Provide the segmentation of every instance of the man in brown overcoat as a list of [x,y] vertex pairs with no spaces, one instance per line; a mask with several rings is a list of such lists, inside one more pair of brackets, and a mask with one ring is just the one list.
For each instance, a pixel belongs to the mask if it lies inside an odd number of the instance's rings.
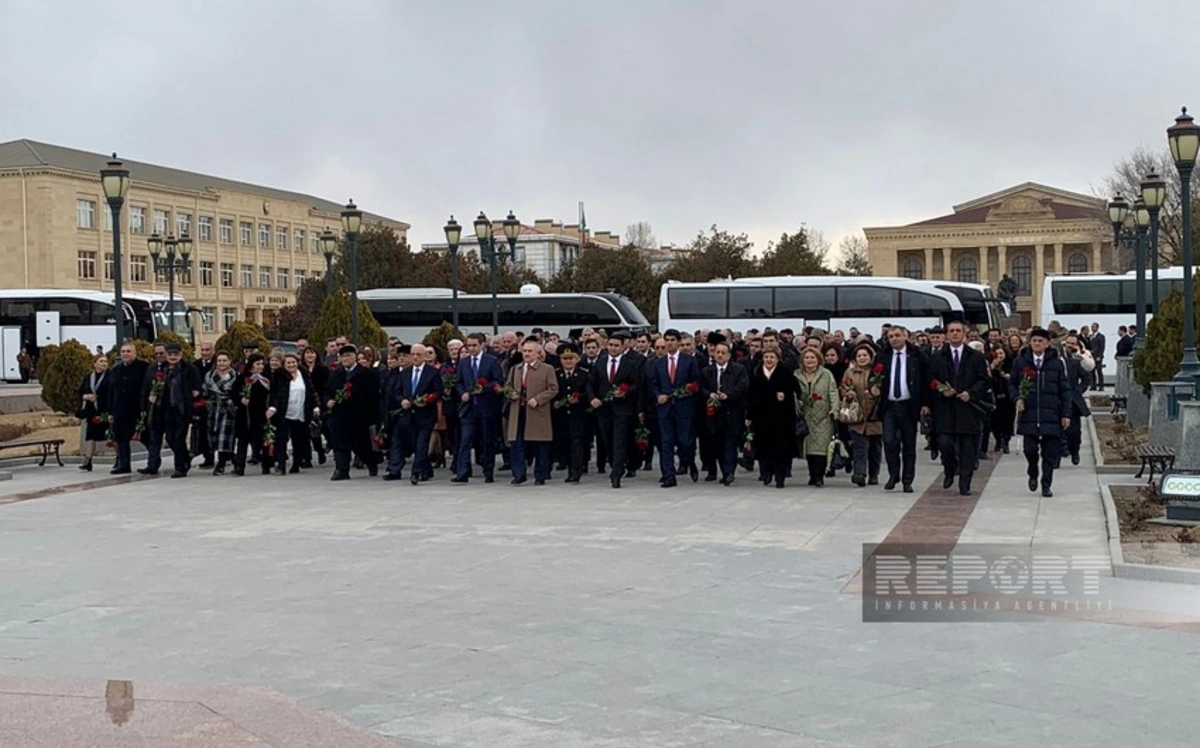
[[526,447],[532,448],[534,455],[535,485],[544,485],[550,474],[550,447],[553,441],[552,414],[553,402],[559,393],[556,372],[540,360],[539,344],[534,341],[526,341],[521,348],[522,363],[511,367],[505,380],[510,406],[506,438],[511,447],[512,485],[524,484],[527,478]]

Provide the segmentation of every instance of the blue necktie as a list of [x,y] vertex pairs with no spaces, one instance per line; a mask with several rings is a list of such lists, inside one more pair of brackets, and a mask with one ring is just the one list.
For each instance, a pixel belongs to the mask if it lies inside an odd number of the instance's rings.
[[419,369],[414,368],[413,373],[411,387],[412,394],[415,395],[418,384],[419,378]]
[[473,379],[478,379],[478,358],[472,356],[472,365]]

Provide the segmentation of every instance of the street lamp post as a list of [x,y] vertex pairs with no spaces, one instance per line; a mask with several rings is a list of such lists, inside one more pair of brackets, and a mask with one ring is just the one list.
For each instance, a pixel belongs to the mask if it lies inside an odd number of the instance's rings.
[[1113,244],[1115,249],[1134,249],[1137,274],[1135,294],[1137,335],[1135,337],[1135,348],[1140,348],[1144,335],[1144,315],[1145,311],[1144,296],[1144,245],[1141,240],[1142,236],[1136,226],[1137,212],[1146,212],[1140,197],[1134,207],[1135,226],[1127,226],[1126,222],[1130,212],[1130,205],[1122,195],[1116,195],[1108,204],[1108,212],[1113,231]]
[[511,210],[502,224],[509,251],[497,250],[492,223],[482,211],[475,220],[474,227],[479,244],[482,259],[488,263],[491,285],[493,320],[493,336],[498,335],[498,261],[506,256],[511,257],[515,256],[515,248],[520,229],[520,223]]
[[1150,222],[1150,214],[1143,200],[1140,196],[1134,203],[1133,210],[1135,229],[1135,247],[1136,277],[1135,302],[1137,306],[1136,322],[1138,329],[1138,334],[1135,339],[1135,350],[1139,350],[1144,347],[1146,339],[1146,273],[1147,233]]
[[1144,177],[1140,185],[1142,198],[1148,212],[1150,221],[1150,240],[1148,256],[1151,260],[1151,296],[1150,309],[1151,313],[1157,313],[1159,304],[1159,246],[1158,242],[1159,226],[1159,214],[1166,197],[1166,182],[1156,173],[1152,172]]
[[164,239],[154,232],[147,240],[148,248],[156,271],[166,275],[169,283],[168,314],[168,322],[171,332],[176,333],[174,298],[175,276],[187,273],[190,268],[190,256],[192,249],[192,240],[186,235],[177,238],[170,234]]
[[349,280],[351,299],[352,341],[357,345],[359,341],[359,320],[357,274],[357,240],[362,222],[362,213],[351,199],[341,213],[341,220],[347,243],[349,268]]
[[1181,200],[1183,243],[1183,298],[1184,348],[1177,379],[1195,384],[1200,373],[1200,361],[1197,357],[1195,345],[1193,286],[1193,271],[1192,211],[1190,183],[1200,144],[1200,129],[1184,107],[1174,124],[1167,130],[1170,149],[1181,179]]
[[461,235],[461,227],[451,214],[449,221],[444,227],[444,231],[447,242],[451,265],[452,307],[452,323],[456,333],[459,329],[459,314],[458,295],[459,291],[458,274],[458,252]]
[[120,213],[130,185],[129,172],[117,158],[115,152],[112,158],[100,172],[102,187],[112,215],[113,255],[113,269],[116,329],[116,348],[119,350],[125,339],[126,320],[123,300]]
[[332,272],[332,263],[336,250],[338,238],[336,234],[327,228],[320,236],[319,241],[326,263],[326,285],[327,295],[332,295],[334,287],[334,280]]

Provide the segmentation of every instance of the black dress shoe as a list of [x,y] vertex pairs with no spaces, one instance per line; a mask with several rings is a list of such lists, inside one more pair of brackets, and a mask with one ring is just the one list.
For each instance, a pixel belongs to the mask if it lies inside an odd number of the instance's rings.
[[535,485],[538,486],[542,486],[546,483],[545,479],[535,479]]
[[689,465],[689,474],[693,482],[698,482],[699,478],[699,471],[696,465]]
[[580,483],[580,476],[569,476],[563,481],[566,483]]
[[1071,461],[1073,465],[1080,465],[1080,454],[1071,454]]
[[215,463],[212,459],[206,459],[198,466],[202,469],[209,469],[214,467]]
[[1030,476],[1028,479],[1028,489],[1031,491],[1036,491],[1038,488],[1038,480],[1037,476]]
[[[825,483],[823,478],[818,478],[813,485],[819,488],[824,487]],[[777,487],[782,487],[782,485],[777,484]]]
[[904,493],[913,493],[914,491],[912,484],[904,484],[902,489]]
[[183,478],[187,477],[187,471],[174,471],[169,477],[173,479]]
[[873,477],[868,477],[868,485],[877,485],[879,484],[879,480],[877,476]]
[[1041,490],[1041,496],[1047,498],[1053,497],[1053,492],[1049,486],[1043,486]]
[[718,479],[716,473],[708,473],[705,478],[705,482],[716,482]]
[[346,473],[339,471],[335,471],[331,477],[331,481],[342,481],[349,480],[350,476]]
[[484,482],[487,484],[491,484],[495,482],[494,477],[495,476],[485,476]]
[[212,474],[215,476],[223,475],[225,472],[225,466],[218,466],[213,468]]
[[411,485],[416,486],[421,482],[421,479],[415,476],[411,476],[410,481]]
[[150,468],[139,468],[136,472],[143,475],[158,475],[158,471],[149,469]]
[[625,473],[625,478],[629,479],[636,478],[637,473],[636,469],[628,469]]
[[119,468],[115,467],[109,473],[113,475],[130,474],[132,471],[129,467],[123,467]]
[[513,478],[510,482],[511,485],[521,485],[526,482],[526,478]]
[[862,487],[866,485],[866,477],[861,475],[854,475],[851,480],[853,484],[857,486]]
[[460,478],[461,477],[454,477],[449,481],[453,484],[467,484],[469,479],[464,477]]
[[730,475],[724,477],[720,479],[721,484],[725,486],[730,486],[734,481],[734,476]]
[[402,479],[402,475],[398,474],[386,473],[383,477],[383,481],[393,481]]
[[971,496],[971,489],[968,487],[960,487],[959,492],[960,496]]
[[899,482],[897,478],[891,477],[884,485],[884,490],[891,491],[895,489]]
[[953,475],[948,474],[944,476],[943,483],[943,488],[948,489],[952,487],[955,479]]
[[672,488],[677,487],[677,481],[674,479],[670,479],[672,480],[665,481],[660,484],[660,488]]
[[612,488],[617,489],[621,488],[621,480],[619,476],[611,478],[611,484]]
[[296,474],[300,473],[300,468],[301,466],[297,464],[293,464],[293,465],[288,471],[289,474]]
[[247,460],[247,464],[251,465],[255,465],[260,464],[261,460],[257,457],[251,457]]

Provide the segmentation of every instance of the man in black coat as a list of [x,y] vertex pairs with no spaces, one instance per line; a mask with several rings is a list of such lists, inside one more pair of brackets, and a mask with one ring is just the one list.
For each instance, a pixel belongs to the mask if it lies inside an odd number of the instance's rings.
[[927,359],[916,346],[908,342],[908,333],[903,327],[892,326],[887,335],[888,347],[878,353],[874,363],[883,366],[884,385],[878,401],[878,415],[882,423],[884,451],[889,476],[884,490],[894,490],[897,484],[902,483],[904,493],[912,493],[915,478],[917,431],[920,417],[930,414],[930,396]]
[[330,417],[332,443],[335,459],[335,468],[331,481],[349,480],[351,452],[366,465],[371,476],[377,475],[378,469],[377,457],[371,445],[370,428],[377,423],[380,386],[374,370],[357,365],[357,347],[349,344],[339,348],[340,365],[330,376],[326,394],[326,404]]
[[153,347],[154,363],[148,366],[142,386],[142,411],[146,414],[144,423],[145,429],[141,439],[147,453],[147,465],[137,470],[138,474],[157,475],[161,467],[161,452],[164,439],[163,424],[158,409],[150,403],[149,398],[152,392],[163,385],[156,383],[165,381],[167,365],[165,345],[156,343]]
[[131,474],[131,441],[143,410],[143,385],[146,379],[149,364],[136,358],[136,349],[132,343],[124,343],[120,350],[120,359],[111,372],[110,402],[107,409],[111,416],[116,454],[115,464],[110,473],[115,474]]
[[170,478],[182,478],[187,476],[191,466],[191,457],[188,447],[188,429],[192,419],[195,402],[199,397],[202,384],[197,370],[189,363],[182,360],[182,347],[176,343],[169,343],[165,346],[166,358],[165,375],[159,388],[152,385],[151,393],[147,398],[154,428],[159,428],[172,452],[174,468]]
[[[704,433],[701,437],[702,442],[707,440],[711,445],[708,451],[714,455],[721,472],[721,483],[726,486],[733,484],[738,454],[743,441],[746,416],[746,404],[749,388],[749,375],[745,368],[739,364],[731,362],[731,353],[729,343],[723,341],[710,345],[709,350],[713,363],[703,369],[701,379],[701,393],[705,411],[703,415]],[[710,400],[720,401],[710,406]],[[709,478],[715,477],[710,471]]]
[[955,320],[946,326],[947,344],[930,357],[930,387],[935,430],[945,472],[943,488],[950,488],[958,474],[960,495],[967,496],[971,494],[971,484],[979,452],[979,439],[984,419],[983,403],[988,401],[991,385],[985,356],[965,344],[966,334],[965,323]]
[[1106,351],[1106,337],[1101,331],[1098,323],[1092,323],[1088,347],[1094,359],[1095,367],[1092,374],[1091,389],[1097,391],[1103,389],[1105,385],[1103,368]]
[[557,372],[559,395],[553,406],[552,426],[560,462],[567,464],[567,483],[579,483],[586,459],[589,415],[587,411],[591,398],[589,383],[589,372],[580,366],[580,356],[574,347],[564,344],[559,353],[562,368]]
[[1072,463],[1077,466],[1080,462],[1080,453],[1082,437],[1082,419],[1092,415],[1085,396],[1090,384],[1092,372],[1087,371],[1085,349],[1080,338],[1069,334],[1064,342],[1062,357],[1065,362],[1069,401],[1067,416],[1070,420],[1070,424],[1064,428],[1063,438],[1065,451],[1070,455]]
[[1120,329],[1121,334],[1116,345],[1116,357],[1128,357],[1133,355],[1136,339],[1136,328],[1132,325],[1126,329],[1123,325]]
[[[194,426],[192,430],[192,451],[197,454],[203,455],[202,469],[212,468],[214,464],[214,453],[210,443],[207,425],[208,415],[207,407],[195,409],[193,416]],[[201,383],[203,383],[207,375],[213,368],[215,363],[214,346],[209,342],[202,342],[199,346],[198,357],[194,365],[199,374]]]
[[[426,349],[422,344],[412,345],[412,365],[401,370],[399,377],[399,406],[398,423],[401,433],[392,433],[390,438],[399,439],[403,434],[405,451],[413,456],[410,475],[412,486],[431,479],[433,475],[429,460],[429,447],[433,430],[437,422],[437,404],[442,388],[441,375],[433,366],[425,365]],[[385,479],[395,479],[401,476],[388,474]]]
[[638,369],[646,365],[639,359],[623,355],[627,336],[624,332],[618,332],[607,341],[608,356],[601,358],[590,372],[589,386],[592,397],[591,404],[597,416],[597,427],[612,465],[610,476],[612,488],[619,488],[626,469],[626,460],[639,407],[639,388],[643,379],[643,372]]
[[1068,382],[1067,367],[1055,349],[1050,346],[1050,332],[1036,327],[1031,331],[1029,348],[1021,352],[1014,362],[1010,382],[1010,394],[1016,404],[1017,416],[1017,432],[1023,436],[1023,449],[1028,465],[1029,489],[1036,492],[1039,482],[1039,452],[1041,463],[1041,489],[1043,497],[1052,497],[1053,472],[1061,456],[1063,430],[1070,426],[1071,388]]

